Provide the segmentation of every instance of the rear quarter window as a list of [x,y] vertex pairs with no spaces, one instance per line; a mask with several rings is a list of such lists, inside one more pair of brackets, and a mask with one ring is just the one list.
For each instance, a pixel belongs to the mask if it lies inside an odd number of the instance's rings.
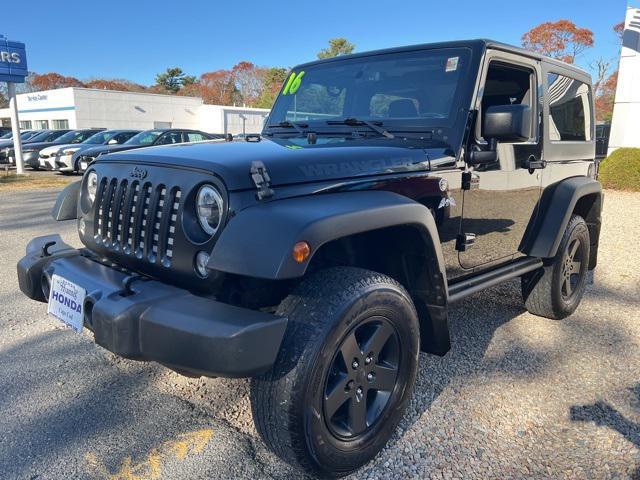
[[551,141],[591,141],[592,137],[591,112],[591,91],[589,85],[569,77],[554,73],[548,73],[549,116],[549,137]]

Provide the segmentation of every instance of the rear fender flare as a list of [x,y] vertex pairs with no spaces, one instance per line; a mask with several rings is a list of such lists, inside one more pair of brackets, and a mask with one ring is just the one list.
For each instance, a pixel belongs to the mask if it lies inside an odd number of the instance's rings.
[[555,256],[566,228],[580,201],[586,197],[594,200],[582,206],[586,210],[582,213],[589,227],[592,243],[597,247],[601,221],[602,195],[602,188],[600,182],[588,177],[572,177],[546,187],[542,194],[539,204],[538,212],[534,221],[530,224],[525,236],[525,241],[521,251],[532,257],[545,258],[551,258]]

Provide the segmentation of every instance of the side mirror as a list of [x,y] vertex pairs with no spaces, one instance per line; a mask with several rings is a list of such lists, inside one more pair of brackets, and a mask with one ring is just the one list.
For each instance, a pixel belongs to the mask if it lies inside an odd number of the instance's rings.
[[110,139],[107,143],[109,145],[113,145],[118,144],[118,141],[114,138]]
[[488,108],[484,116],[484,121],[482,127],[482,136],[488,140],[495,140],[501,142],[516,142],[525,141],[530,138],[531,126],[531,111],[530,107],[520,104],[514,105],[497,105]]

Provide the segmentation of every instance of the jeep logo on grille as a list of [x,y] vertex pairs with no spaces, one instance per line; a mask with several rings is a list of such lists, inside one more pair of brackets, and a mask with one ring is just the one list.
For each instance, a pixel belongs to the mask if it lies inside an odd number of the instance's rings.
[[147,176],[147,170],[138,167],[134,167],[130,173],[130,176],[135,178],[142,179],[146,178]]

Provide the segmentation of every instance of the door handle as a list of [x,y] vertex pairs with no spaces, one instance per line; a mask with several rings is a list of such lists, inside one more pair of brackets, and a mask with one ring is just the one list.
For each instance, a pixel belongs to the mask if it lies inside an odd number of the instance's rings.
[[548,163],[544,160],[540,160],[536,158],[536,157],[532,155],[527,159],[526,163],[525,168],[527,168],[530,172],[537,169],[542,169],[546,168],[547,164]]

